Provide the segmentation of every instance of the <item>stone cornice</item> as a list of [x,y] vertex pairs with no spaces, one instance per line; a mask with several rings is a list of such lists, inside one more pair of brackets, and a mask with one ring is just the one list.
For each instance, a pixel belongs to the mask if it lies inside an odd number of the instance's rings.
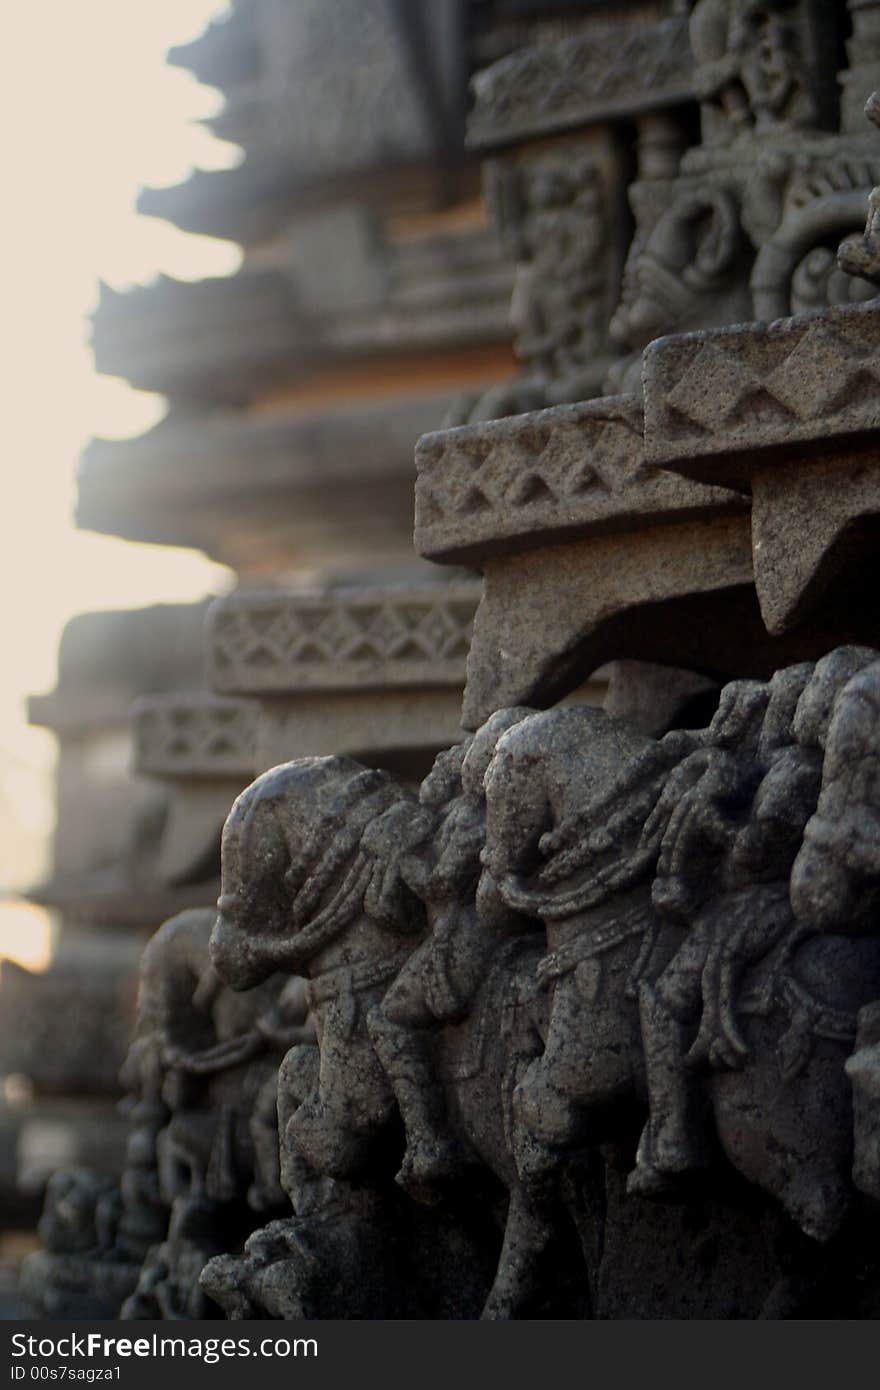
[[873,640],[878,616],[873,584],[865,581],[875,553],[872,539],[880,514],[880,467],[876,456],[880,435],[880,300],[769,322],[662,338],[646,350],[644,364],[647,455],[665,468],[692,479],[739,488],[751,494],[752,546],[756,589],[767,631],[779,636],[815,624],[817,613],[863,640]]
[[144,187],[138,195],[137,209],[142,215],[159,217],[188,232],[231,240],[248,245],[270,236],[290,217],[296,205],[298,192],[282,160],[249,152],[242,163],[229,169],[207,170],[196,169],[185,182],[167,187]]
[[58,681],[53,691],[29,697],[28,712],[31,723],[51,728],[60,734],[93,733],[126,725],[132,699],[146,688],[154,691],[190,689],[201,684],[201,663],[198,643],[206,609],[206,603],[162,604],[142,609],[85,613],[70,619],[61,638]]
[[272,382],[306,359],[308,348],[307,324],[291,281],[276,271],[251,271],[226,278],[213,278],[191,283],[160,275],[152,284],[119,291],[103,285],[95,315],[92,339],[96,370],[125,378],[138,389],[191,398],[233,402],[245,399],[258,383]]
[[82,527],[157,543],[184,544],[201,548],[223,563],[237,564],[243,526],[264,537],[285,522],[288,552],[308,530],[315,532],[309,546],[357,514],[364,541],[364,501],[370,496],[371,526],[381,521],[384,534],[405,554],[411,544],[413,440],[444,417],[452,392],[445,390],[430,394],[323,408],[199,414],[194,417],[171,415],[146,434],[133,440],[92,440],[81,459],[76,519]]
[[744,486],[756,455],[771,450],[780,458],[818,448],[828,450],[834,442],[880,430],[880,303],[871,301],[865,304],[826,309],[770,323],[753,323],[671,336],[651,344],[644,355],[646,459],[690,478],[730,486]]

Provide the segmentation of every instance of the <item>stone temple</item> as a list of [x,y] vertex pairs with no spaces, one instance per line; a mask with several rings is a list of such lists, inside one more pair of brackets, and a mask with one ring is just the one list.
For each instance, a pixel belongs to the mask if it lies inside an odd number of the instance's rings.
[[21,1291],[40,1316],[128,1318],[875,1318],[880,1308],[880,590],[872,578],[880,503],[880,0],[413,0],[243,0],[173,59],[225,92],[215,131],[245,147],[241,166],[141,194],[142,211],[243,246],[235,277],[103,293],[93,327],[97,367],[169,399],[164,421],[134,442],[92,441],[81,466],[78,520],[87,528],[201,550],[236,570],[237,588],[212,605],[84,615],[63,635],[57,688],[31,709],[61,740],[55,871],[33,894],[61,912],[60,948],[46,975],[3,971],[3,1067],[31,1078],[32,1117],[64,1118],[70,1162],[52,1175]]

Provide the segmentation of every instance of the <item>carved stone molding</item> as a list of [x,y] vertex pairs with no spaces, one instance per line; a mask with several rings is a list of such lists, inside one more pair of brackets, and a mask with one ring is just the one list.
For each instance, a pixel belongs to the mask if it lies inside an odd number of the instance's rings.
[[490,555],[616,530],[629,531],[660,521],[677,521],[737,505],[736,500],[718,489],[681,487],[645,460],[641,401],[634,395],[609,397],[425,435],[416,446],[416,547],[427,558],[449,562],[475,561]]
[[397,687],[459,686],[462,682],[480,584],[465,579],[451,583],[336,590],[319,596],[270,593],[233,595],[215,602],[206,621],[209,679],[216,690],[238,694],[267,694],[284,692],[361,690]]
[[521,49],[479,73],[473,82],[475,101],[468,125],[468,144],[474,148],[484,148],[531,136],[685,101],[693,97],[693,67],[686,19],[678,15],[653,24],[626,14],[612,27],[596,28],[582,35]]
[[876,461],[876,441],[880,427],[880,308],[875,301],[780,321],[678,336],[653,345],[644,356],[647,457],[687,477],[751,491],[755,583],[765,624],[772,634],[802,629],[807,615],[815,628],[817,607],[837,595],[837,627],[865,640],[876,630],[876,604],[862,577],[873,546],[873,527],[880,512],[880,468]]
[[830,309],[768,324],[757,323],[671,336],[652,345],[644,354],[645,438],[647,460],[695,478],[732,485],[740,484],[751,452],[771,446],[826,446],[834,438],[880,428],[880,308],[874,303]]

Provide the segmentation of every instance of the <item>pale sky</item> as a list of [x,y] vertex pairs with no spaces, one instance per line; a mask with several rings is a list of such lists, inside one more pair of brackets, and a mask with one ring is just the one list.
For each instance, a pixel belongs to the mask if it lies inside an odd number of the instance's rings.
[[159,272],[192,279],[234,272],[240,258],[231,244],[183,234],[156,219],[137,216],[134,206],[140,185],[171,185],[185,179],[193,166],[221,168],[238,162],[242,152],[193,123],[217,111],[221,96],[163,61],[166,49],[198,35],[212,15],[226,11],[224,0],[65,0],[24,0],[4,12],[5,72],[0,91],[5,139],[3,182],[4,291],[1,334],[7,466],[6,522],[0,553],[0,620],[5,656],[0,692],[0,832],[0,894],[25,886],[39,867],[40,845],[51,829],[53,736],[26,726],[25,697],[54,686],[58,638],[66,620],[79,611],[196,599],[228,585],[229,573],[194,552],[133,544],[73,529],[74,477],[79,453],[90,435],[135,436],[163,415],[164,401],[93,373],[87,337],[99,276],[115,286],[146,281]]

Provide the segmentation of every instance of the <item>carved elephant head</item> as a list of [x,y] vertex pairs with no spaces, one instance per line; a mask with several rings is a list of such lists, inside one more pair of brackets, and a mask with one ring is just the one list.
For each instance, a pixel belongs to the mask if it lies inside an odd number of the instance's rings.
[[222,978],[235,989],[249,989],[275,972],[301,973],[314,954],[325,945],[331,930],[345,926],[345,910],[362,902],[372,868],[359,851],[361,835],[368,824],[404,795],[388,773],[370,772],[348,757],[305,758],[278,766],[261,775],[235,801],[224,828],[221,849],[221,894],[210,945],[211,959]]

